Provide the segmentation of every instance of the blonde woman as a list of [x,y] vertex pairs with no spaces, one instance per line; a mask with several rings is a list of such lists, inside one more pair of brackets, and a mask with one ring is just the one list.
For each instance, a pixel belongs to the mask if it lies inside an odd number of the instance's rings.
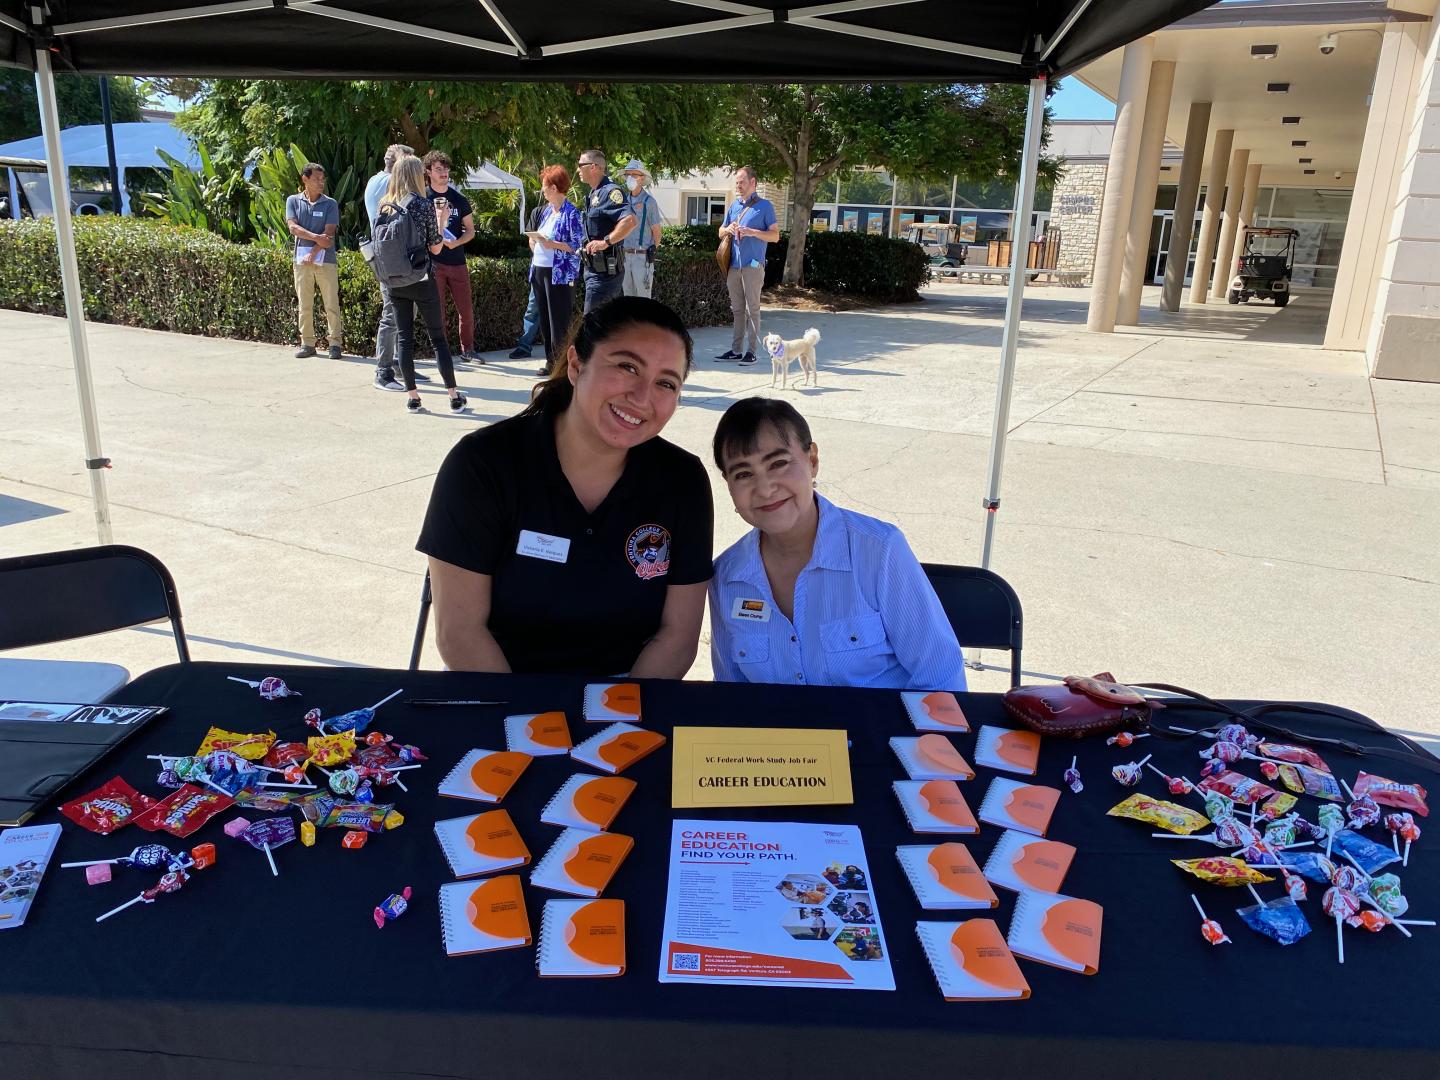
[[[428,271],[422,279],[411,285],[391,287],[390,292],[395,308],[399,361],[407,394],[407,411],[417,414],[424,409],[416,386],[414,360],[414,329],[415,307],[419,308],[436,351],[437,366],[449,395],[451,412],[460,413],[466,409],[467,399],[457,390],[451,354],[446,339],[440,303],[433,272]],[[426,181],[421,159],[408,154],[396,161],[391,173],[388,188],[380,203],[377,223],[397,213],[410,216],[430,255],[438,253],[443,245],[442,226],[444,210],[434,206],[425,196]]]

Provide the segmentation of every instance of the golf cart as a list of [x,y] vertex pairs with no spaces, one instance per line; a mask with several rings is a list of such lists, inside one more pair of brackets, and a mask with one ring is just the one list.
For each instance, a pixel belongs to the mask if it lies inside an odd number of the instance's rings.
[[928,222],[916,222],[907,226],[902,235],[903,239],[919,245],[929,255],[932,271],[938,274],[954,273],[964,266],[967,248],[959,239],[959,227],[951,224]]
[[1243,235],[1241,252],[1236,261],[1236,272],[1231,281],[1228,293],[1228,303],[1235,304],[1245,302],[1252,296],[1263,299],[1273,299],[1278,307],[1285,307],[1290,298],[1290,284],[1298,234],[1295,229],[1246,227]]

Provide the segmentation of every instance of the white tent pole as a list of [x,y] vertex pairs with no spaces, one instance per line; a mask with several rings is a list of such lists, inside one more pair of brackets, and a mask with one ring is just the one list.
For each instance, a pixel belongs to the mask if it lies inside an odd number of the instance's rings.
[[9,194],[11,217],[15,220],[21,220],[22,216],[19,195],[19,186],[17,182],[15,171],[12,167],[6,169]]
[[67,321],[84,437],[87,469],[89,475],[99,543],[103,545],[112,543],[111,523],[104,473],[110,462],[102,454],[84,315],[83,302],[70,210],[68,174],[63,158],[53,72],[49,51],[38,47],[35,51],[37,96],[44,139]]
[[1029,81],[1029,98],[1019,187],[1015,210],[1009,285],[1002,342],[1001,360],[990,450],[987,491],[983,503],[986,513],[981,567],[989,569],[998,508],[1020,327],[1023,293],[1026,282],[1029,223],[1032,216],[1043,128],[1046,82],[1043,77]]

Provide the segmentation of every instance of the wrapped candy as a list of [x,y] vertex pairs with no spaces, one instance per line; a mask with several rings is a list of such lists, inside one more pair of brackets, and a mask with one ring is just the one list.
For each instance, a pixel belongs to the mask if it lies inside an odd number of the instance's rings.
[[1111,770],[1113,778],[1123,786],[1132,787],[1136,785],[1143,774],[1142,769],[1152,755],[1148,755],[1140,761],[1116,766]]
[[1241,859],[1224,856],[1213,856],[1205,858],[1188,860],[1171,860],[1172,864],[1206,882],[1226,886],[1238,886],[1271,882],[1275,879],[1253,869]]
[[369,834],[364,831],[352,830],[346,832],[342,840],[342,847],[348,850],[357,850],[363,847],[367,843]]
[[1204,796],[1205,813],[1212,822],[1217,822],[1234,816],[1234,802],[1225,796],[1217,793],[1209,793]]
[[1316,852],[1281,852],[1281,866],[1286,870],[1320,884],[1329,885],[1338,867],[1326,857]]
[[250,825],[239,837],[255,848],[264,851],[274,877],[279,875],[272,853],[273,849],[284,845],[296,839],[296,829],[293,820],[287,817],[269,819]]
[[424,762],[428,758],[416,747],[409,744],[397,745],[396,751],[402,762],[406,764],[412,764]]
[[1298,904],[1304,902],[1308,896],[1308,885],[1300,875],[1282,869],[1282,876],[1287,895]]
[[1275,820],[1288,813],[1297,804],[1297,799],[1292,795],[1280,792],[1267,799],[1260,808],[1261,814],[1269,820]]
[[275,742],[260,763],[268,768],[284,770],[293,766],[303,766],[309,762],[309,748],[305,743],[294,741]]
[[374,720],[376,711],[382,706],[403,692],[403,689],[395,691],[372,706],[351,711],[326,721],[322,720],[317,716],[313,726],[324,734],[349,732],[356,736],[360,735]]
[[1260,762],[1259,770],[1264,780],[1273,781],[1279,777],[1279,766],[1269,760]]
[[163,875],[156,885],[144,890],[137,897],[95,918],[97,923],[106,919],[124,909],[139,903],[151,904],[158,896],[176,892],[189,880],[189,874],[183,869],[169,871]]
[[404,914],[408,907],[408,901],[412,893],[411,887],[407,886],[398,893],[391,894],[374,909],[373,917],[378,929],[383,928],[387,921],[395,919]]
[[1358,912],[1345,920],[1346,924],[1356,929],[1363,929],[1373,932],[1377,932],[1392,924],[1392,920],[1383,912],[1367,908]]
[[1154,825],[1170,833],[1189,834],[1207,825],[1209,821],[1202,815],[1178,804],[1155,799],[1139,793],[1130,796],[1106,812],[1110,816],[1127,818]]
[[1357,868],[1352,866],[1338,866],[1332,876],[1331,883],[1337,887],[1360,894],[1368,891],[1369,877]]
[[184,782],[173,770],[168,767],[162,767],[156,777],[156,785],[173,790],[183,786]]
[[177,858],[168,847],[158,844],[147,844],[138,846],[128,855],[113,859],[61,863],[61,868],[84,867],[100,865],[111,865],[149,870],[171,867],[177,862]]
[[1330,772],[1329,768],[1315,752],[1305,747],[1268,741],[1259,741],[1254,748],[1255,753],[1262,757],[1277,761],[1301,764],[1325,772]]
[[1380,821],[1381,812],[1377,803],[1367,795],[1357,795],[1346,805],[1346,814],[1350,828],[1356,830],[1376,824]]
[[1258,738],[1250,734],[1243,725],[1235,723],[1222,726],[1216,734],[1217,741],[1233,743],[1247,750],[1257,745]]
[[1064,771],[1063,778],[1064,782],[1069,786],[1073,793],[1079,794],[1083,789],[1083,783],[1077,765],[1077,757],[1072,756],[1072,761],[1070,767]]
[[282,679],[272,676],[268,676],[257,682],[236,677],[229,675],[228,680],[244,684],[258,690],[260,697],[265,700],[270,701],[293,696],[297,697],[302,696],[299,692],[290,689]]
[[1422,816],[1428,816],[1427,795],[1426,789],[1418,784],[1404,784],[1376,775],[1359,772],[1353,791],[1358,796],[1370,798],[1373,802],[1402,810],[1407,810]]
[[375,804],[364,804],[335,800],[318,818],[312,819],[317,828],[326,828],[333,827],[363,830],[367,832],[380,832],[387,828],[386,820],[393,810],[393,805]]
[[196,752],[196,756],[203,756],[215,750],[227,750],[246,760],[257,761],[264,757],[276,740],[275,732],[243,734],[227,731],[212,725]]
[[1289,817],[1293,820],[1298,834],[1302,834],[1315,841],[1324,840],[1328,835],[1328,831],[1324,826],[1310,822],[1304,818],[1292,813]]
[[1400,860],[1400,856],[1391,850],[1357,833],[1344,829],[1338,829],[1329,840],[1334,850],[1350,860],[1367,874],[1375,874],[1387,866]]
[[1213,744],[1204,750],[1200,751],[1201,758],[1208,760],[1217,760],[1227,764],[1239,761],[1244,754],[1242,747],[1232,742],[1221,741]]
[[354,768],[347,767],[335,770],[329,777],[329,788],[338,795],[350,795],[354,794],[359,784],[360,779],[359,775]]
[[1287,896],[1275,900],[1237,909],[1237,913],[1252,930],[1283,945],[1289,945],[1301,939],[1312,930],[1295,900]]
[[1226,763],[1219,759],[1211,759],[1204,764],[1200,770],[1199,774],[1203,780],[1227,771]]
[[310,820],[305,820],[300,823],[299,830],[300,841],[304,847],[310,847],[314,846],[316,839],[316,831],[315,826]]
[[1385,826],[1392,833],[1392,845],[1399,853],[1399,842],[1402,838],[1405,842],[1405,847],[1402,859],[1402,866],[1408,866],[1408,856],[1410,847],[1413,842],[1419,839],[1421,832],[1412,815],[1407,812],[1387,814],[1384,819]]
[[1184,777],[1171,777],[1152,764],[1147,763],[1146,767],[1159,776],[1165,781],[1169,793],[1173,795],[1183,795],[1190,794],[1194,789],[1194,785]]
[[146,831],[162,830],[181,838],[189,836],[213,816],[233,805],[234,799],[226,793],[197,787],[189,783],[135,817],[134,824]]
[[215,844],[206,842],[198,845],[191,849],[190,854],[196,869],[204,869],[214,865],[217,859],[217,854]]
[[1392,873],[1385,873],[1374,877],[1369,880],[1366,893],[1379,909],[1391,917],[1398,918],[1408,912],[1408,900],[1402,895],[1400,878]]
[[1345,824],[1344,815],[1338,807],[1331,805],[1327,805],[1320,808],[1317,815],[1319,826],[1325,830],[1326,836],[1326,858],[1330,857],[1335,835],[1343,829]]
[[1266,826],[1264,833],[1264,840],[1278,848],[1288,847],[1296,842],[1297,838],[1295,819],[1291,818],[1272,822]]
[[1248,806],[1256,804],[1276,794],[1275,790],[1257,780],[1228,770],[1203,778],[1199,785],[1201,789],[1223,795],[1236,803]]
[[1212,919],[1207,916],[1197,897],[1192,893],[1191,898],[1202,919],[1200,931],[1204,940],[1212,946],[1224,943],[1230,943],[1231,939],[1226,935],[1218,921]]
[[1332,887],[1326,891],[1322,897],[1322,907],[1325,913],[1335,920],[1337,945],[1338,962],[1344,964],[1343,935],[1344,921],[1358,913],[1361,907],[1360,899],[1351,891],[1337,887]]
[[349,732],[310,737],[307,742],[311,762],[323,768],[331,768],[339,766],[350,760],[356,749],[355,736]]
[[1118,746],[1122,748],[1128,748],[1135,741],[1143,738],[1150,737],[1148,733],[1144,734],[1136,735],[1126,731],[1121,731],[1114,735],[1106,738],[1106,746]]
[[[1306,794],[1324,800],[1341,801],[1343,796],[1336,778],[1327,771],[1314,769],[1302,764],[1293,764],[1289,763],[1277,765],[1266,762],[1261,765],[1262,772],[1268,780],[1277,777],[1289,791],[1300,794]],[[1265,764],[1271,764],[1275,771],[1275,777],[1263,768]]]
[[99,787],[62,805],[59,811],[75,823],[95,833],[106,835],[132,822],[137,816],[155,805],[155,800],[140,793],[121,777],[116,776]]

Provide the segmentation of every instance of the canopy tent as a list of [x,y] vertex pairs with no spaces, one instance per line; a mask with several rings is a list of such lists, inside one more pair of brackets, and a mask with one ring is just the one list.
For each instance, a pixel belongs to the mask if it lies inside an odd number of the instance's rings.
[[[434,0],[423,6],[391,0],[0,0],[0,61],[35,70],[48,161],[61,162],[52,67],[93,74],[422,79],[426,80],[720,82],[1028,82],[1030,93],[1015,220],[1029,221],[1032,211],[1047,82],[1210,4],[1214,0],[967,0],[850,0],[789,8],[770,0],[630,0],[564,5],[563,19],[550,7],[514,0]],[[55,221],[99,537],[108,544],[110,527],[84,325],[82,299],[68,207],[58,198]],[[988,565],[1000,486],[1023,294],[1026,244],[1016,243],[1012,257],[987,486],[983,563]]]
[[[168,164],[159,156],[162,151],[192,167],[198,167],[199,159],[191,140],[169,123],[126,122],[113,125],[116,159],[120,174],[120,192],[121,214],[130,213],[124,175],[128,168],[147,168],[168,169]],[[104,125],[86,125],[69,128],[61,132],[60,142],[65,168],[88,167],[109,168]],[[41,135],[0,145],[0,155],[38,159],[42,163],[46,162],[45,137]]]
[[477,168],[469,170],[461,187],[474,190],[516,190],[520,192],[519,216],[519,225],[521,232],[525,230],[526,204],[524,185],[521,180],[488,160]]

